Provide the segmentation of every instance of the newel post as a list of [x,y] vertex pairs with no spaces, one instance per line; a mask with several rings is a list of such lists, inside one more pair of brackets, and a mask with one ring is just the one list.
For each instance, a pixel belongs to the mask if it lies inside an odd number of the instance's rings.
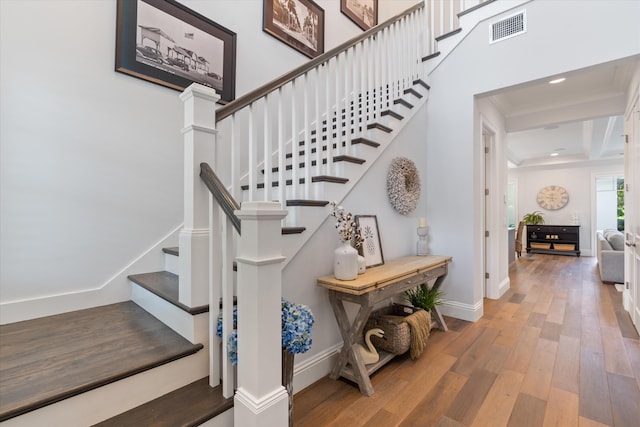
[[209,260],[209,195],[208,190],[200,177],[200,163],[205,162],[215,168],[215,151],[216,135],[215,104],[220,98],[213,89],[197,84],[192,84],[179,96],[184,105],[184,127],[182,131],[184,136],[184,226],[179,235],[179,302],[191,307],[208,304]]
[[281,222],[287,213],[278,202],[244,202],[240,210],[235,213],[242,221],[242,234],[238,242],[237,273],[238,327],[238,385],[234,400],[234,425],[238,427],[288,426],[288,394],[282,385],[281,370],[282,349],[281,344],[281,313],[282,263],[285,259],[282,255],[282,245]]

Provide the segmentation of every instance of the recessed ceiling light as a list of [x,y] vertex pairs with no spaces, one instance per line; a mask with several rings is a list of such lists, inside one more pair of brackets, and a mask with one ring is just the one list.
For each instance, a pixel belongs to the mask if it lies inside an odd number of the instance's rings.
[[557,156],[560,154],[558,152],[554,152],[549,155],[551,156]]
[[560,78],[549,81],[549,84],[557,84],[562,82],[566,80],[567,79],[563,77],[561,78]]

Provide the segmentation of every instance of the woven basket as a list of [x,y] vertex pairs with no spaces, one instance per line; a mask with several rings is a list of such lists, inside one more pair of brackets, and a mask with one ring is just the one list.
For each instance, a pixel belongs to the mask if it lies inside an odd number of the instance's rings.
[[392,319],[389,317],[398,316],[405,317],[413,313],[414,308],[397,304],[393,304],[374,311],[370,316],[364,328],[364,333],[373,328],[380,328],[385,332],[382,338],[372,335],[370,338],[373,345],[378,349],[397,355],[402,354],[409,350],[411,341],[410,328],[406,322],[402,322],[398,323],[397,319]]
[[575,244],[564,244],[554,243],[554,249],[560,251],[574,251],[575,249]]
[[538,243],[533,242],[529,244],[532,249],[550,249],[551,245],[550,243]]

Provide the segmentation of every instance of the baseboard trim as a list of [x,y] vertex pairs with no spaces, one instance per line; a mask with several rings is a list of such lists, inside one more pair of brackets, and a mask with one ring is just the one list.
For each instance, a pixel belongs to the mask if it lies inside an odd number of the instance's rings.
[[453,301],[445,301],[440,305],[440,309],[441,314],[467,321],[475,322],[483,316],[483,301],[481,300],[472,305]]
[[299,363],[294,365],[294,374],[293,385],[294,393],[300,391],[319,380],[328,375],[333,367],[333,364],[342,345],[342,343],[335,345],[316,355]]
[[161,250],[164,247],[177,246],[179,232],[182,228],[182,224],[149,248],[100,286],[95,288],[53,295],[41,296],[30,299],[6,302],[0,303],[0,324],[6,324],[74,311],[131,300],[131,287],[126,276],[133,274],[164,269],[164,255]]

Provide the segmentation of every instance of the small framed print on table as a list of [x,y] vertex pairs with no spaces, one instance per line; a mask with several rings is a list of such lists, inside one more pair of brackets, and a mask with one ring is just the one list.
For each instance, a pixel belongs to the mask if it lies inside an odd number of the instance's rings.
[[383,254],[377,221],[377,217],[374,215],[355,215],[356,228],[361,230],[361,236],[363,240],[358,252],[365,258],[367,268],[384,264]]

